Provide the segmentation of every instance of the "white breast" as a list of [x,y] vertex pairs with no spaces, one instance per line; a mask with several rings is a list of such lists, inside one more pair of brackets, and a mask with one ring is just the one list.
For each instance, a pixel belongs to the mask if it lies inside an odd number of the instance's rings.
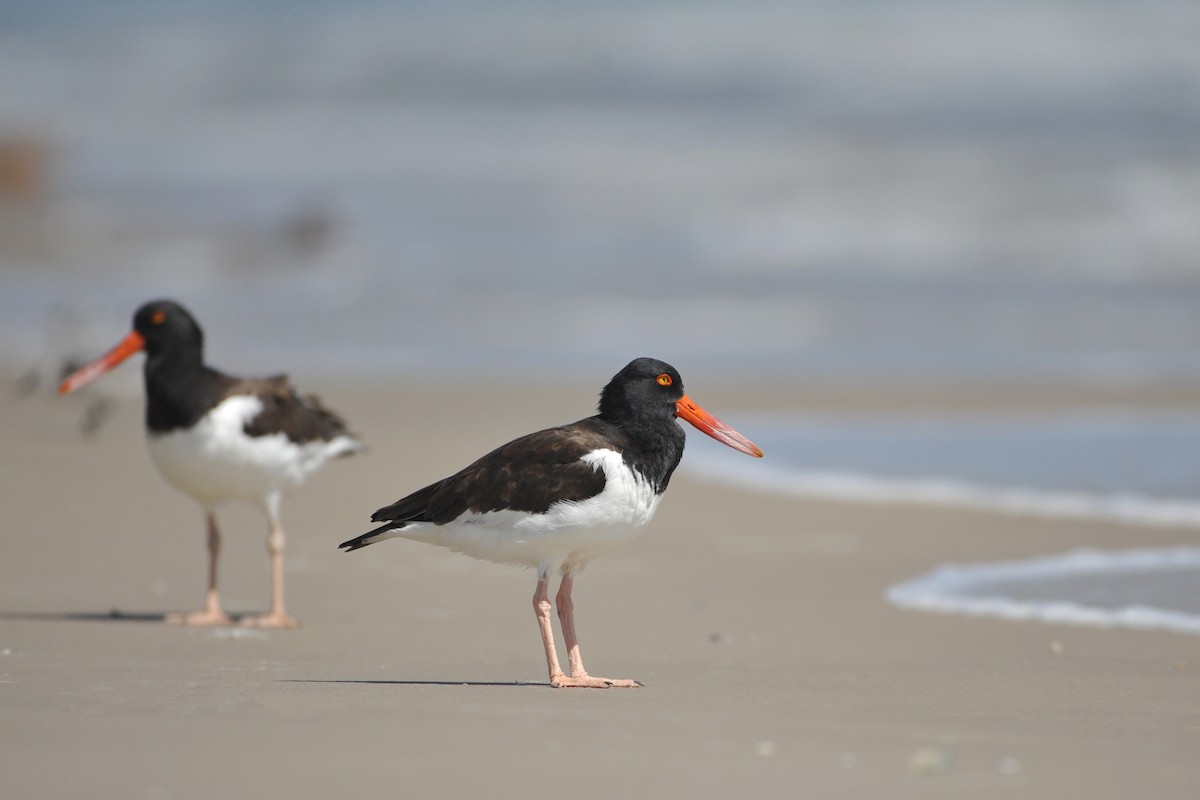
[[359,449],[360,445],[349,437],[341,436],[329,441],[316,441],[298,445],[281,433],[252,437],[245,433],[245,425],[263,410],[262,403],[256,396],[240,395],[226,399],[190,428],[148,436],[148,448],[154,463],[169,482],[210,508],[230,498],[260,501],[269,494],[293,489],[330,458]]

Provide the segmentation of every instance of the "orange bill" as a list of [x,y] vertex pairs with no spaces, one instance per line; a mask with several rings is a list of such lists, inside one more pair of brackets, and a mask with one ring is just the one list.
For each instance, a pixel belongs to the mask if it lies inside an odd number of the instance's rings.
[[91,382],[104,373],[115,367],[132,355],[143,350],[145,343],[144,338],[137,331],[131,331],[121,342],[104,355],[69,375],[60,385],[58,391],[63,394],[69,393]]
[[738,451],[754,457],[763,457],[763,451],[755,444],[694,403],[688,396],[684,395],[677,403],[676,416],[685,420],[702,432],[722,443]]

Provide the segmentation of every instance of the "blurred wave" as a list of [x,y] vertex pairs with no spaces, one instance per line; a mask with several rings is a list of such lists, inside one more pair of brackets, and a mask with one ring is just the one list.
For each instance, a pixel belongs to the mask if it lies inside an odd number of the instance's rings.
[[887,600],[902,608],[995,617],[1016,621],[1036,621],[1106,628],[1152,629],[1200,635],[1200,605],[1196,601],[1200,584],[1200,548],[1168,548],[1113,551],[1081,550],[1020,561],[941,566],[926,575],[888,589]]
[[1060,412],[996,413],[918,415],[897,413],[853,416],[787,415],[739,419],[738,426],[771,456],[750,466],[716,448],[698,444],[690,448],[683,467],[693,474],[755,490],[798,496],[866,502],[965,507],[1016,514],[1118,521],[1137,525],[1200,528],[1200,500],[1196,500],[1196,477],[1200,472],[1200,415],[1185,412],[1101,411],[1074,408]]
[[0,137],[41,141],[48,158],[40,191],[20,197],[0,195],[0,356],[24,362],[55,350],[105,347],[139,301],[166,293],[191,304],[209,329],[214,362],[234,370],[305,369],[396,376],[454,367],[501,371],[553,363],[556,370],[608,374],[631,356],[648,352],[701,371],[836,381],[1076,380],[1128,383],[1196,375],[1200,316],[1200,54],[1200,7],[1186,0],[1013,2],[691,3],[268,2],[263,4],[46,1],[6,3],[0,14]]

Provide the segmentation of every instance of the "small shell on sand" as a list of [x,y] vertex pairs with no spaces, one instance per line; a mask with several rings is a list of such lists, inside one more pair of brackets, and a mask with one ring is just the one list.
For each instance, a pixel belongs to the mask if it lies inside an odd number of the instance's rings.
[[917,775],[926,776],[944,774],[950,771],[954,764],[954,754],[947,750],[935,747],[923,747],[915,751],[910,755],[908,765],[910,771]]

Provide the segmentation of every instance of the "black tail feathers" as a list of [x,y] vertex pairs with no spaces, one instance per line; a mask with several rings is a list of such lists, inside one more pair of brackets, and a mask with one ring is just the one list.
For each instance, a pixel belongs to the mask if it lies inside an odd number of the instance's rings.
[[348,552],[363,548],[375,542],[378,535],[387,531],[402,526],[390,520],[389,522],[379,527],[368,532],[341,543],[338,547]]

